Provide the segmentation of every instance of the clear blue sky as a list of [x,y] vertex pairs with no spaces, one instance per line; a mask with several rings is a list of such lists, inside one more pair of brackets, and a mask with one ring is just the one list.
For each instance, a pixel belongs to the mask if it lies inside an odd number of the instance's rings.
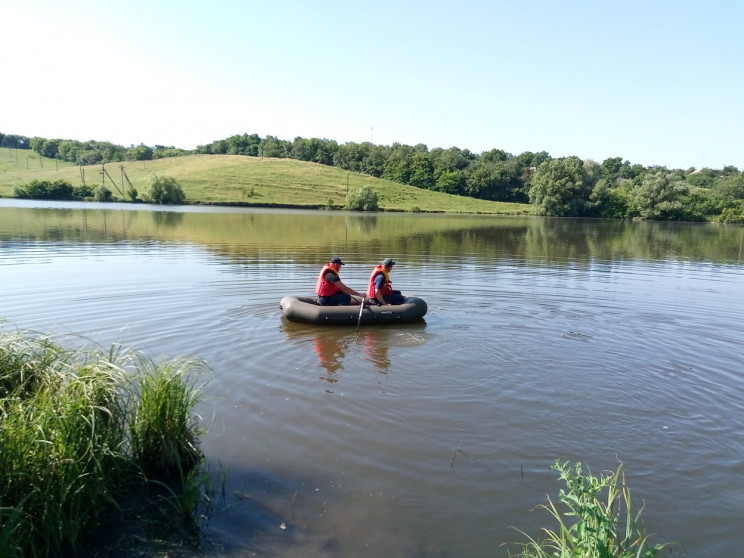
[[188,149],[235,134],[254,133],[291,140],[298,136],[357,142],[423,144],[430,148],[455,146],[478,153],[498,147],[515,155],[525,151],[546,151],[555,157],[574,155],[599,162],[617,156],[645,166],[661,165],[673,168],[736,166],[744,171],[744,3],[736,1],[640,0],[607,1],[489,0],[435,1],[211,1],[5,0],[0,11],[0,69],[0,132],[50,138],[109,141],[122,145],[171,145]]

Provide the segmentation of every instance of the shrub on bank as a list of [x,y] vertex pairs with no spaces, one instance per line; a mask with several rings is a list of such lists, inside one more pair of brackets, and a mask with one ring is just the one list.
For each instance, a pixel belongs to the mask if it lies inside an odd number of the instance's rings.
[[104,202],[112,201],[113,197],[111,190],[101,184],[94,189],[93,193],[93,197],[95,201]]
[[[7,557],[61,556],[76,553],[104,514],[123,507],[123,503],[148,492],[146,488],[156,481],[161,488],[167,482],[167,501],[193,520],[197,512],[194,492],[206,497],[209,485],[204,461],[197,445],[201,431],[192,413],[200,391],[193,378],[203,365],[193,361],[174,361],[157,364],[137,354],[121,351],[67,350],[47,337],[18,333],[1,333],[0,338],[0,514],[0,556]],[[161,503],[152,509],[163,509]]]
[[185,193],[176,179],[168,176],[160,177],[156,176],[153,180],[144,194],[144,200],[151,203],[164,204],[183,204],[186,199]]
[[17,198],[32,199],[57,200],[70,200],[74,198],[73,187],[67,182],[63,180],[49,181],[44,181],[34,180],[25,186],[15,188],[13,196]]
[[81,185],[73,187],[73,196],[80,198],[89,198],[93,197],[94,193],[94,188],[90,186],[84,185]]
[[350,191],[347,196],[346,205],[346,209],[350,210],[373,211],[378,211],[378,195],[368,184],[358,189]]

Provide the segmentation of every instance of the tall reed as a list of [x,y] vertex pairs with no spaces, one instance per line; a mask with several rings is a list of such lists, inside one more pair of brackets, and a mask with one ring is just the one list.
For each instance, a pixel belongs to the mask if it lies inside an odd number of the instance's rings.
[[[186,361],[155,363],[136,353],[112,349],[108,354],[98,349],[66,349],[48,337],[19,332],[0,333],[0,515],[0,556],[58,556],[74,554],[78,550],[86,532],[96,524],[104,510],[115,508],[129,493],[147,483],[146,468],[150,474],[167,473],[167,467],[185,466],[191,469],[203,465],[198,447],[197,419],[189,415],[198,400],[199,387],[190,375],[203,369],[203,363]],[[145,418],[149,413],[161,416],[162,420]],[[205,482],[203,477],[194,476],[195,482]],[[177,492],[185,495],[193,486]],[[168,459],[152,458],[167,454]]]
[[198,427],[199,417],[192,414],[192,409],[198,402],[199,391],[189,378],[194,362],[174,360],[155,366],[150,361],[141,361],[141,371],[145,373],[140,376],[138,395],[133,415],[129,425],[132,453],[147,472],[165,474],[179,474],[179,468],[190,470],[202,457],[197,445],[197,437],[202,433]]

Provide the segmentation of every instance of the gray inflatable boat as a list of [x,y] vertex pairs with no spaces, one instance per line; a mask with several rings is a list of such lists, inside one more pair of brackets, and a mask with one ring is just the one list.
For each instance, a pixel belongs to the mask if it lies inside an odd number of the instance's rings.
[[[290,321],[321,325],[357,325],[359,318],[360,310],[358,305],[334,306],[320,306],[317,302],[318,296],[286,296],[280,300],[280,308],[284,316]],[[365,304],[361,316],[361,324],[385,324],[410,322],[421,319],[427,312],[428,307],[425,301],[419,298],[407,296],[403,304],[381,306]]]

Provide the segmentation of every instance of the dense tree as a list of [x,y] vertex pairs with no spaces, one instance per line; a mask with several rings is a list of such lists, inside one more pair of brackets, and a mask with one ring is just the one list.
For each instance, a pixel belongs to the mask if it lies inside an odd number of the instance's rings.
[[683,212],[682,196],[688,194],[689,188],[682,180],[675,178],[670,178],[670,173],[664,170],[656,170],[655,172],[647,173],[639,186],[635,187],[632,192],[633,207],[639,216],[648,219],[659,219],[676,220],[682,218]]
[[394,143],[385,164],[383,172],[382,178],[404,184],[409,184],[411,172],[411,162],[413,150],[410,146]]
[[620,157],[606,158],[601,165],[602,176],[610,182],[610,186],[616,184],[618,180],[623,179],[632,178],[632,174],[630,162]]
[[463,192],[466,196],[482,199],[493,199],[494,193],[494,186],[493,165],[485,164],[481,161],[476,164],[471,166],[465,177]]
[[504,151],[500,149],[492,149],[481,154],[481,161],[485,163],[489,163],[504,162],[513,158],[511,154]]
[[149,160],[153,160],[153,149],[141,143],[139,146],[128,149],[125,156],[125,160],[142,161]]
[[334,154],[333,159],[333,164],[341,169],[357,172],[363,172],[366,166],[365,162],[368,158],[372,146],[368,143],[359,144],[352,142],[348,142],[342,145],[339,145]]
[[733,199],[744,200],[744,174],[740,173],[736,173],[731,175],[717,183],[715,189],[722,196],[729,199]]
[[378,195],[369,185],[365,185],[360,188],[350,191],[348,194],[345,208],[350,210],[373,211],[378,211]]
[[95,201],[103,202],[112,201],[113,197],[111,190],[106,187],[107,186],[99,185],[93,190],[93,197]]
[[143,196],[145,201],[152,203],[163,204],[181,204],[185,202],[186,198],[184,191],[176,179],[169,176],[164,176],[160,177],[156,176],[153,180]]
[[61,140],[57,139],[50,139],[43,142],[40,149],[39,154],[44,157],[49,158],[56,158],[58,154],[58,150]]
[[339,149],[338,143],[325,139],[321,140],[316,138],[306,139],[297,137],[292,144],[290,151],[290,157],[295,159],[329,165],[334,165],[334,156]]
[[364,162],[363,172],[380,179],[383,175],[388,154],[388,148],[384,146],[372,145],[368,156]]
[[35,136],[30,139],[30,145],[31,149],[37,153],[41,153],[43,146],[47,139]]
[[686,175],[685,181],[691,186],[703,188],[709,188],[713,186],[716,178],[717,178],[717,172],[711,169],[705,168],[701,169],[698,169]]
[[73,140],[49,139],[34,137],[29,142],[32,149],[41,156],[49,158],[54,158],[82,165],[120,161],[125,160],[127,151],[124,147],[106,142],[98,142],[94,141],[80,142]]
[[516,175],[519,171],[518,165],[513,164],[511,159],[506,162],[499,161],[491,163],[484,163],[482,159],[470,165],[464,172],[464,184],[462,193],[471,197],[496,201],[516,201],[521,195],[522,182]]
[[217,147],[220,152],[224,152],[225,154],[236,155],[256,156],[259,154],[260,142],[260,138],[255,134],[250,135],[246,134],[236,135],[231,136],[225,140],[225,144],[221,144]]
[[528,194],[532,177],[536,169],[535,167],[527,166],[518,157],[514,157],[503,163],[505,174],[508,180],[501,189],[499,194],[505,196],[495,198],[500,201],[509,201],[521,203],[529,203],[529,198]]
[[14,197],[20,198],[33,199],[58,200],[69,200],[74,198],[74,188],[65,180],[45,181],[34,180],[23,187],[16,187],[14,193]]
[[452,147],[445,150],[440,148],[432,150],[430,154],[434,173],[434,177],[438,180],[440,174],[447,172],[461,171],[467,168],[476,158],[469,150],[462,150],[456,147]]
[[728,177],[734,175],[739,174],[739,170],[737,167],[730,165],[726,165],[721,171],[721,177]]
[[464,188],[465,179],[462,172],[457,170],[443,172],[439,175],[433,188],[434,189],[441,192],[456,195],[462,195]]
[[411,156],[410,171],[410,177],[408,181],[409,184],[422,189],[433,189],[435,182],[432,163],[428,153],[421,151],[417,151]]
[[59,143],[58,148],[58,156],[60,160],[71,162],[78,162],[79,160],[80,146],[79,142],[68,140],[64,140]]
[[281,140],[274,136],[267,136],[262,141],[260,146],[261,152],[264,157],[283,158],[287,158],[291,150],[291,145],[288,141]]
[[593,186],[585,170],[583,161],[577,157],[568,157],[544,162],[538,168],[532,180],[529,196],[537,215],[554,216],[581,216],[585,214],[590,206],[590,196]]
[[619,186],[611,186],[611,183],[615,181],[615,178],[601,178],[596,183],[590,196],[591,206],[591,215],[608,218],[624,218],[628,216],[629,210],[631,204],[630,197],[630,190],[632,183],[628,181],[621,182]]
[[302,161],[315,162],[321,142],[321,141],[315,138],[308,139],[304,139],[300,137],[296,137],[293,142],[290,151],[290,157]]
[[4,148],[15,149],[31,149],[30,142],[30,138],[25,136],[0,133],[0,147]]
[[515,157],[520,161],[521,166],[532,167],[536,170],[542,163],[552,159],[550,155],[547,152],[543,151],[535,153],[527,151]]
[[176,157],[184,156],[189,154],[189,151],[183,149],[172,147],[168,147],[156,145],[152,152],[152,159],[158,159]]

